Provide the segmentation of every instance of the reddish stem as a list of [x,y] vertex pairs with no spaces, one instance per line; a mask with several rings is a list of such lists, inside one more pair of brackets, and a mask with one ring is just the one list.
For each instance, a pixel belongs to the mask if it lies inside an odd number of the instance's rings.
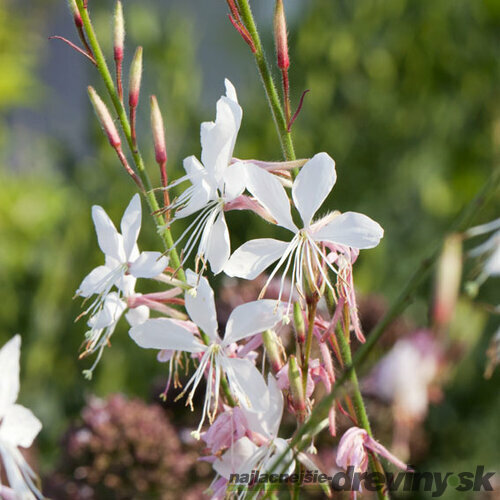
[[93,56],[93,55],[90,54],[86,52],[72,42],[65,38],[61,36],[50,36],[49,38],[50,40],[55,39],[63,41],[65,43],[75,50],[89,59],[93,64],[97,66],[97,64]]

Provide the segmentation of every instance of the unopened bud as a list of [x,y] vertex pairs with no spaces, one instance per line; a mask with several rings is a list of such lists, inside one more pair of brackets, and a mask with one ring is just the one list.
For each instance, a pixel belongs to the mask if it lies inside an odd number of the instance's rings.
[[274,16],[274,33],[278,66],[281,70],[285,70],[289,68],[290,64],[288,52],[287,29],[284,9],[283,0],[276,0]]
[[164,125],[161,113],[157,100],[155,96],[151,96],[151,125],[152,129],[156,160],[159,165],[166,163],[167,159],[167,153],[165,141]]
[[130,70],[129,89],[129,106],[132,108],[136,108],[138,104],[141,84],[142,74],[142,57],[143,51],[142,47],[138,47],[135,53],[131,66]]
[[75,0],[68,0],[68,3],[74,18],[75,25],[79,28],[83,27],[83,22],[80,13],[76,4]]
[[125,27],[124,21],[122,4],[120,0],[118,0],[115,7],[114,20],[114,57],[115,61],[120,61],[123,59],[124,53]]
[[435,287],[435,292],[433,314],[434,320],[438,326],[446,326],[450,321],[454,312],[460,289],[461,276],[462,272],[462,239],[460,235],[456,234],[452,234],[446,238],[438,265]]
[[294,317],[294,324],[295,330],[299,343],[305,343],[305,329],[304,320],[301,308],[299,303],[295,301],[293,313]]
[[89,86],[88,91],[89,96],[97,116],[108,138],[111,145],[116,149],[121,145],[121,140],[114,122],[108,109],[93,87]]
[[276,334],[271,330],[267,330],[262,333],[262,337],[263,343],[265,347],[267,356],[270,362],[273,372],[276,373],[281,369],[283,365],[279,351],[278,340]]
[[305,420],[306,404],[302,379],[301,372],[297,364],[296,357],[291,355],[288,361],[288,375],[290,386],[290,393],[293,406],[296,411],[299,421],[302,422]]

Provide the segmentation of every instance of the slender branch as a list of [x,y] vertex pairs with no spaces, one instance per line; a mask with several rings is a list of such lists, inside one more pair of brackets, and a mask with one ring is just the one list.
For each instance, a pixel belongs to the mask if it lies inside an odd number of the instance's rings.
[[238,0],[239,10],[242,20],[253,42],[255,49],[254,55],[259,73],[261,77],[277,131],[285,160],[290,161],[296,159],[294,147],[291,134],[288,130],[287,122],[272,75],[264,54],[260,38],[251,9],[247,0]]
[[84,0],[75,0],[82,19],[83,26],[95,59],[97,68],[103,80],[116,112],[133,158],[140,178],[146,190],[145,196],[155,220],[158,231],[163,240],[166,250],[169,251],[172,267],[178,270],[178,275],[181,280],[185,282],[185,275],[177,252],[173,245],[173,239],[170,230],[161,214],[159,205],[153,190],[152,185],[141,154],[134,144],[130,124],[123,104],[115,88],[113,78],[108,67],[103,53],[98,41],[89,16]]
[[[366,430],[369,435],[373,437],[371,427],[361,392],[356,371],[354,367],[346,374],[351,384],[353,397],[352,398],[353,404],[358,426]],[[344,305],[344,332],[341,328],[337,328],[335,332],[340,351],[341,356],[344,366],[352,366],[352,359],[351,348],[349,340],[349,313],[348,306]],[[379,472],[379,468],[375,457],[371,453],[369,456],[369,462],[372,472]],[[388,498],[383,492],[381,485],[379,484],[377,490],[377,495],[379,499],[384,499]]]

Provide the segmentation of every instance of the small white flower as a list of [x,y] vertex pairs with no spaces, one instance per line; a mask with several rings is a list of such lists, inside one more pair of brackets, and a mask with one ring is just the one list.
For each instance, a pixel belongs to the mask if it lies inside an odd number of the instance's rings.
[[147,320],[150,312],[148,307],[143,305],[130,309],[125,313],[128,307],[126,302],[120,298],[119,294],[115,292],[111,292],[105,298],[101,309],[93,316],[88,321],[89,330],[85,333],[85,349],[81,357],[91,354],[97,351],[97,357],[91,368],[83,372],[86,378],[91,379],[94,370],[101,358],[104,349],[108,343],[120,319],[124,313],[127,320],[131,327],[140,324]]
[[244,191],[244,179],[243,164],[238,162],[231,165],[233,152],[242,117],[242,110],[238,103],[236,92],[230,81],[225,79],[226,96],[222,96],[217,103],[216,122],[206,122],[201,124],[201,163],[194,155],[184,159],[184,165],[187,175],[170,185],[169,188],[188,180],[192,184],[169,208],[177,209],[173,221],[199,212],[195,219],[178,239],[175,245],[189,235],[184,250],[183,263],[189,256],[199,241],[196,257],[197,262],[207,260],[210,264],[212,272],[216,274],[220,272],[230,255],[230,244],[228,230],[224,215],[224,205],[239,196]]
[[20,368],[19,363],[20,355],[21,337],[16,335],[0,349],[0,455],[10,487],[14,492],[14,498],[25,499],[42,498],[42,494],[35,485],[36,475],[27,463],[17,447],[29,448],[42,427],[41,423],[30,410],[16,403],[20,384],[19,380]]
[[[198,368],[186,385],[182,394],[191,389],[186,402],[191,403],[194,392],[207,371],[207,387],[201,421],[197,431],[198,436],[207,414],[211,422],[217,410],[221,376],[226,374],[231,391],[238,399],[242,405],[252,408],[260,408],[266,387],[263,377],[250,360],[229,356],[228,348],[232,344],[274,327],[282,318],[283,311],[277,305],[275,300],[263,300],[247,303],[235,308],[229,317],[223,339],[219,336],[214,294],[206,278],[200,277],[195,296],[186,291],[185,298],[186,309],[191,319],[209,338],[209,344],[205,345],[193,332],[189,325],[183,326],[183,322],[164,318],[152,319],[130,329],[130,336],[140,347],[156,349],[197,353],[201,356]],[[195,285],[198,279],[195,273],[188,271],[187,276],[189,284]]]
[[269,211],[279,225],[295,234],[290,242],[268,238],[251,240],[245,243],[234,252],[225,266],[224,271],[227,275],[253,280],[273,263],[278,261],[265,286],[262,293],[279,269],[284,266],[280,298],[283,289],[285,275],[292,267],[292,282],[302,294],[302,285],[305,271],[310,278],[314,275],[314,270],[320,272],[326,283],[331,287],[323,265],[327,265],[332,271],[337,272],[327,260],[319,245],[323,242],[333,243],[359,249],[366,249],[376,247],[383,236],[383,230],[379,224],[363,214],[352,212],[334,213],[324,219],[313,223],[312,219],[334,186],[336,179],[335,163],[332,158],[325,153],[319,153],[306,163],[293,183],[292,192],[293,201],[303,221],[303,227],[299,229],[292,220],[289,199],[283,187],[276,177],[263,169],[251,164],[245,164],[247,190]]
[[87,298],[95,294],[98,296],[84,314],[89,313],[94,316],[101,311],[106,298],[114,286],[117,288],[120,297],[132,294],[135,287],[136,278],[153,278],[161,273],[168,264],[168,259],[159,252],[138,252],[137,239],[140,231],[142,214],[141,209],[140,197],[136,193],[125,211],[121,221],[121,235],[116,229],[113,223],[101,206],[92,206],[92,215],[96,230],[99,245],[105,256],[105,264],[94,269],[85,277],[76,293],[81,296]]

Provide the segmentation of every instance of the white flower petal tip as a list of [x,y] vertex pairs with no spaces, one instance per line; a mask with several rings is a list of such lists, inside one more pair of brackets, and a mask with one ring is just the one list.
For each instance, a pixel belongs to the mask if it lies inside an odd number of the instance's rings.
[[311,224],[312,219],[331,191],[336,181],[335,161],[327,153],[318,153],[303,166],[293,184],[292,191],[292,197],[306,228]]
[[379,224],[364,214],[353,212],[345,212],[334,216],[331,221],[319,228],[320,229],[312,234],[313,238],[317,241],[324,241],[347,246],[358,249],[368,249],[376,247],[380,242],[384,235],[384,230]]
[[226,77],[224,81],[226,92],[226,96],[230,99],[237,103],[238,102],[236,90],[234,86],[231,81],[227,78]]

